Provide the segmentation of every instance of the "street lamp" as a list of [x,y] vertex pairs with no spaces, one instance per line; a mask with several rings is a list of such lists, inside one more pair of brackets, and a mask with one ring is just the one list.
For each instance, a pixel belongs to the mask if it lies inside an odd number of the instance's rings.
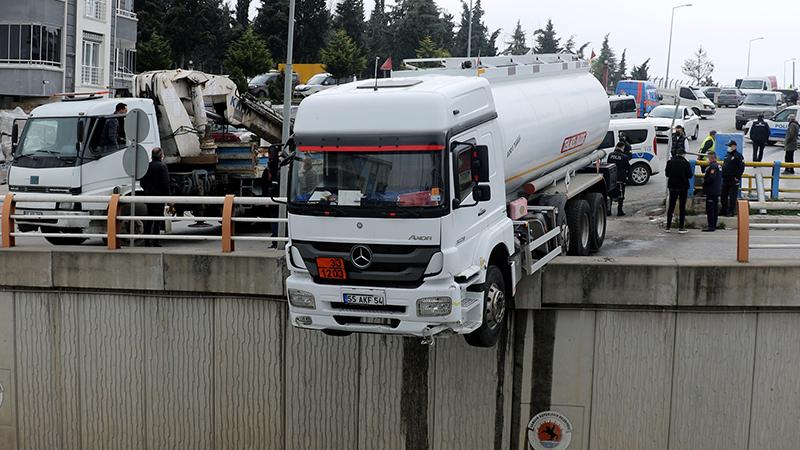
[[752,43],[756,41],[762,40],[766,39],[763,37],[759,37],[750,40],[748,46],[748,51],[747,72],[747,76],[750,76],[750,67],[751,55]]
[[795,68],[796,58],[792,58],[787,60],[784,62],[784,87],[787,87],[786,78],[786,64],[790,62],[794,63],[793,64],[793,72],[792,83],[791,87],[795,89]]
[[468,37],[467,50],[467,58],[471,58],[471,48],[472,44],[471,40],[472,32],[473,7],[473,2],[474,1],[470,0],[469,13],[468,34],[467,39]]
[[688,7],[692,6],[691,2],[686,4],[679,5],[672,8],[672,12],[670,26],[670,31],[668,52],[667,67],[665,81],[665,86],[669,86],[669,75],[671,55],[671,51],[673,31],[674,20],[675,10],[681,8]]

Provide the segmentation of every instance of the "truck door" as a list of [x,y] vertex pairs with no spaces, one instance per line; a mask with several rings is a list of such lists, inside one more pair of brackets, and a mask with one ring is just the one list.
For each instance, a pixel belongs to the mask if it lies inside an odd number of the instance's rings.
[[130,191],[130,179],[123,170],[122,159],[126,145],[124,131],[122,131],[117,142],[110,142],[107,131],[109,122],[113,120],[118,121],[119,130],[124,130],[124,117],[108,116],[106,117],[97,117],[86,120],[84,130],[85,135],[81,169],[81,177],[82,193],[90,195],[107,195],[117,186],[121,187],[121,192],[126,193]]

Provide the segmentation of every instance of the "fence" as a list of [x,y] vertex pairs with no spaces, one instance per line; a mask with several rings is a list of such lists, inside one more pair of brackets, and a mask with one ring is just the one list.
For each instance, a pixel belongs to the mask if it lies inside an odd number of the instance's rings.
[[[0,220],[0,234],[3,248],[10,248],[16,245],[16,237],[22,236],[50,238],[70,238],[81,239],[98,238],[105,239],[109,250],[119,250],[124,239],[167,240],[191,240],[220,241],[223,253],[234,252],[236,241],[275,242],[287,242],[289,239],[273,236],[235,236],[234,229],[235,223],[287,223],[286,218],[235,217],[235,206],[272,206],[284,203],[286,199],[280,199],[226,196],[222,197],[171,197],[141,196],[133,197],[116,194],[108,196],[90,196],[62,194],[43,195],[39,194],[9,193],[4,198]],[[199,221],[221,221],[221,235],[137,234],[137,223],[148,221],[175,222],[188,220]],[[20,232],[16,230],[16,220],[40,221],[77,220],[106,222],[105,233]],[[160,204],[222,206],[222,216],[154,216],[137,214],[136,207],[149,204]],[[32,203],[91,203],[108,205],[104,214],[93,214],[89,211],[65,212],[53,209],[51,214],[44,208],[36,210],[36,215],[16,214],[16,207],[19,202]],[[128,215],[123,214],[123,205],[130,205]],[[126,223],[134,225],[128,227],[127,232],[122,231]]]
[[[798,183],[798,188],[790,188],[786,186],[781,186],[781,181],[800,180],[800,175],[789,175],[781,173],[783,169],[800,169],[800,163],[787,163],[780,161],[772,162],[749,162],[745,163],[746,168],[770,168],[772,173],[763,176],[764,180],[769,180],[769,184],[765,184],[765,191],[769,192],[769,198],[772,200],[779,200],[781,193],[800,193],[800,183]],[[696,173],[696,166],[704,167],[708,167],[708,161],[697,161],[691,160],[690,164],[695,175],[690,182],[689,197],[695,196],[695,185],[702,185],[702,180],[704,176],[702,173]],[[757,190],[756,189],[755,181],[756,175],[745,173],[742,178],[741,191],[748,194]],[[722,160],[718,163],[722,166]]]
[[773,211],[777,210],[786,211],[800,211],[800,203],[794,202],[782,202],[778,203],[762,202],[750,202],[746,200],[739,200],[737,205],[738,213],[737,248],[737,261],[743,263],[749,262],[749,250],[753,249],[768,250],[791,249],[800,249],[800,244],[779,243],[777,244],[752,244],[750,237],[750,230],[757,229],[761,229],[800,230],[800,224],[792,223],[750,223],[750,210],[760,210]]

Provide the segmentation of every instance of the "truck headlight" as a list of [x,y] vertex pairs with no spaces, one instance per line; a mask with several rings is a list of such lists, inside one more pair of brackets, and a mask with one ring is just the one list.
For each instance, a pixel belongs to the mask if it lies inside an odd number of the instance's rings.
[[434,275],[438,274],[442,271],[443,267],[443,253],[437,251],[432,257],[424,273],[426,275]]
[[301,290],[293,289],[288,289],[288,298],[291,305],[298,308],[302,308],[315,309],[315,299],[313,294],[309,292]]
[[417,300],[417,316],[446,316],[452,313],[452,299],[449,297],[430,297],[428,298],[421,298]]
[[71,202],[63,202],[57,204],[57,209],[62,210],[74,210],[75,208],[75,204]]

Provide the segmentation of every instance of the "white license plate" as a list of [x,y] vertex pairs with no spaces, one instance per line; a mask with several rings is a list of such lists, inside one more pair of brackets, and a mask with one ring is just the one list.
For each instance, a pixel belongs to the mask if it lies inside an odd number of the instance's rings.
[[39,216],[45,214],[41,211],[25,211],[24,210],[23,215],[32,216]]
[[351,305],[361,305],[376,306],[385,305],[385,294],[367,294],[347,293],[343,293],[343,303]]

